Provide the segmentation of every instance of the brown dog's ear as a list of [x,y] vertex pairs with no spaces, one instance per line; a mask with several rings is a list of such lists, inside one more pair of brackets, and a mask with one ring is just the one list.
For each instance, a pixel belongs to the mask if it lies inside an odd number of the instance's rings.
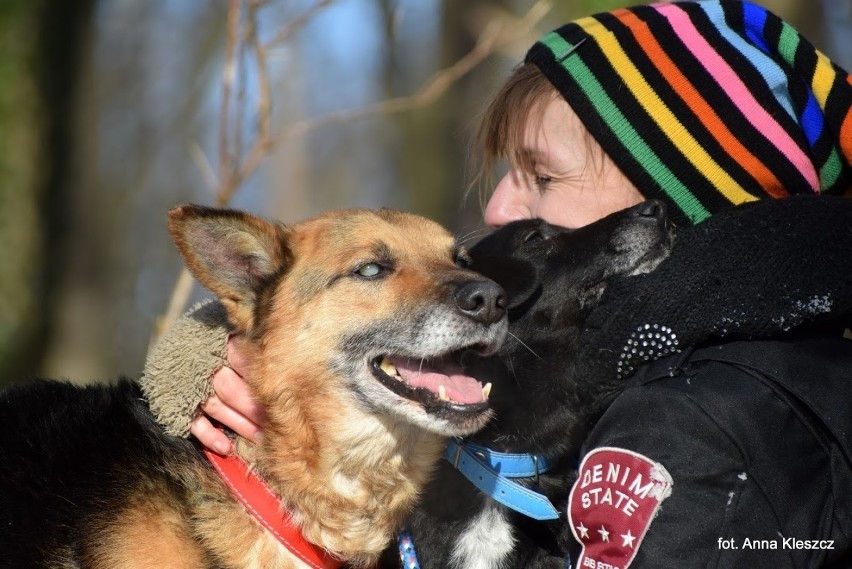
[[259,292],[287,269],[292,262],[292,257],[288,244],[288,231],[283,225],[271,223],[244,212],[190,205],[175,208],[168,213],[169,230],[190,271],[200,283],[214,293],[226,308],[232,322],[240,332],[247,332],[253,327],[254,313]]

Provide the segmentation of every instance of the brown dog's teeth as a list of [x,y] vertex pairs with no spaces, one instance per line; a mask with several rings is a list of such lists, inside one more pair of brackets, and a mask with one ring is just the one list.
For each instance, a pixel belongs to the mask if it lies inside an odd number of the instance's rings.
[[395,366],[385,357],[383,357],[379,367],[386,374],[391,377],[399,377],[398,372]]
[[482,389],[482,393],[483,401],[487,401],[489,398],[492,387],[492,385],[489,381]]
[[438,391],[439,395],[439,399],[443,401],[450,401],[450,400],[447,394],[445,386],[441,385],[440,384]]

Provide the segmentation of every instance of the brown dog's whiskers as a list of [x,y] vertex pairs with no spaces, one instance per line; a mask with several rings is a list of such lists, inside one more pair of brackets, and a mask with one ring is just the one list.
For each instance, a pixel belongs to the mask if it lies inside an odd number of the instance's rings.
[[478,228],[467,233],[461,236],[457,237],[457,242],[459,245],[463,245],[475,238],[485,234],[492,230],[488,228]]

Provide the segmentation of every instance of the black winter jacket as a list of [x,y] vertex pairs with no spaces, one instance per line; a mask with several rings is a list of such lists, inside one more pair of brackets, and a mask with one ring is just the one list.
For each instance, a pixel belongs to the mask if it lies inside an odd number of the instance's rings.
[[[852,396],[852,340],[822,335],[766,341],[742,341],[685,352],[640,367],[623,391],[611,403],[584,443],[583,455],[605,447],[635,452],[666,469],[671,481],[643,540],[625,513],[615,508],[620,479],[612,476],[607,484],[606,465],[597,471],[600,488],[596,497],[590,463],[583,467],[571,498],[573,532],[595,558],[574,559],[574,567],[623,567],[628,563],[635,568],[852,568]],[[577,530],[594,508],[603,509],[608,522]],[[607,487],[616,492],[614,501],[601,500]],[[632,489],[646,488],[647,477]]]

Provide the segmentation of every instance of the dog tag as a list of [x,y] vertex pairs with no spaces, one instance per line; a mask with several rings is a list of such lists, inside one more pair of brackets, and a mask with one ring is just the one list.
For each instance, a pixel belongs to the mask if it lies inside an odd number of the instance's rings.
[[578,478],[571,491],[569,499],[568,516],[573,534],[583,548],[576,566],[579,569],[627,569],[633,560],[659,507],[672,492],[672,478],[663,466],[638,453],[621,448],[601,447],[587,454],[580,465]]

